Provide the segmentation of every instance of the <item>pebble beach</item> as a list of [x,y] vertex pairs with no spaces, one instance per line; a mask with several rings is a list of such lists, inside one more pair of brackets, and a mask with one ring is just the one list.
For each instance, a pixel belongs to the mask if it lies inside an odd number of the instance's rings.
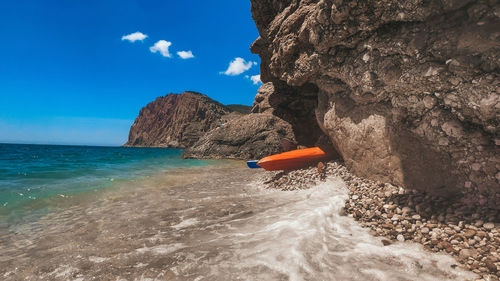
[[[261,176],[272,176],[269,172],[246,168],[242,162],[233,162],[223,165],[182,168],[170,170],[139,179],[121,182],[115,188],[71,198],[64,198],[69,204],[42,217],[34,222],[0,227],[0,279],[7,281],[28,280],[71,280],[75,281],[100,280],[211,280],[336,280],[349,281],[368,280],[391,281],[458,281],[474,280],[478,275],[463,268],[448,254],[426,251],[420,244],[401,242],[384,245],[385,238],[374,236],[345,212],[344,204],[352,200],[345,180],[325,174],[319,175],[316,184],[290,192],[274,189],[267,189],[258,181]],[[297,171],[292,173],[298,179],[309,179],[306,175],[310,171]],[[327,168],[340,167],[328,164]]]
[[271,189],[289,190],[306,189],[320,182],[332,177],[339,177],[345,182],[349,193],[349,198],[345,203],[343,211],[344,215],[355,218],[364,228],[369,228],[371,235],[385,237],[382,241],[385,245],[390,245],[396,242],[413,242],[422,244],[429,251],[446,253],[453,256],[457,262],[455,266],[465,268],[477,274],[482,278],[476,280],[492,281],[500,280],[500,237],[499,210],[489,209],[479,205],[467,205],[457,198],[451,201],[445,198],[430,195],[414,190],[406,190],[393,184],[376,182],[360,178],[350,173],[342,163],[334,162],[320,164],[316,167],[286,172],[269,172],[262,178],[265,187]]

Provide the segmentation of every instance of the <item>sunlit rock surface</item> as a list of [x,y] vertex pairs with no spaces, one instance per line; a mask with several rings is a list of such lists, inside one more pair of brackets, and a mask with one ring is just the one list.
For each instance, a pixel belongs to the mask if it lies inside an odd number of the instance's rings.
[[205,95],[194,92],[184,92],[181,94],[169,94],[163,97],[159,97],[154,101],[143,107],[130,130],[129,139],[125,146],[165,147],[182,148],[190,147],[193,144],[206,132],[233,118],[243,115],[231,108],[211,99]]
[[251,114],[233,120],[207,133],[191,147],[185,150],[184,157],[189,158],[214,158],[259,159],[269,155],[279,153],[283,151],[282,141],[286,139],[293,141],[294,137],[293,131],[290,124],[277,117],[270,114]]
[[[320,127],[329,137],[351,171],[361,176],[403,185],[410,188],[447,194],[468,193],[471,200],[492,206],[500,206],[500,158],[499,154],[500,84],[500,3],[496,1],[434,1],[412,0],[346,1],[337,0],[301,1],[252,0],[252,13],[261,36],[252,44],[252,51],[261,57],[261,78],[264,83],[256,98],[253,111],[270,112],[290,122],[293,126]],[[298,120],[286,117],[300,111],[308,116]],[[298,140],[306,134],[297,134]]]

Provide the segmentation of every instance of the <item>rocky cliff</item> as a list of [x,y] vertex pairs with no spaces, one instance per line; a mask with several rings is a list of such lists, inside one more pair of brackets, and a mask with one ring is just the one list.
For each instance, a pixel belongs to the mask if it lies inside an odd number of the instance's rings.
[[[181,94],[169,94],[163,97],[159,97],[154,101],[142,108],[130,130],[128,142],[124,146],[166,147],[179,148],[185,148],[190,146],[196,142],[204,133],[243,114],[234,111],[234,110],[219,103],[202,94],[194,92],[184,92]],[[240,111],[244,110],[244,106],[236,106]]]
[[399,184],[409,188],[448,194],[466,193],[475,201],[495,207],[500,206],[500,171],[499,139],[500,103],[500,3],[493,0],[251,0],[253,16],[260,34],[250,49],[261,56],[261,78],[264,83],[256,98],[253,112],[269,112],[291,123],[302,142],[313,142],[309,137],[320,131],[327,134],[351,171],[363,177]]
[[130,130],[129,139],[125,146],[185,148],[183,158],[214,158],[255,159],[281,152],[285,149],[290,149],[296,146],[295,136],[291,125],[280,118],[270,114],[249,114],[252,107],[243,105],[223,105],[202,94],[194,92],[185,92],[181,94],[170,94],[159,98],[142,108]]

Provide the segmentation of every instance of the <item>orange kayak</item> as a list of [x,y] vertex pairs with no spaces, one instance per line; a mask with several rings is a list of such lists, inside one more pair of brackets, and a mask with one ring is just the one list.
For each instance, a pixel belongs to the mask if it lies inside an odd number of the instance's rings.
[[256,164],[266,170],[270,171],[281,170],[288,170],[302,168],[321,161],[327,160],[331,158],[331,154],[324,151],[318,147],[312,147],[314,148],[309,148],[290,151],[282,153],[269,156],[262,159]]

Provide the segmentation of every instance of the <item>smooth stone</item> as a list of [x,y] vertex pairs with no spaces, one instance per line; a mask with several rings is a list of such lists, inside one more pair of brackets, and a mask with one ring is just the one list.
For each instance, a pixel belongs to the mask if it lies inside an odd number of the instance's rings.
[[448,235],[454,235],[456,232],[450,229],[446,230],[445,229],[445,233]]
[[470,238],[476,235],[476,231],[471,229],[467,230],[464,234],[464,235],[466,238]]
[[473,257],[477,255],[477,251],[473,249],[462,249],[461,251],[460,249],[459,256],[462,258],[466,258]]
[[386,246],[393,244],[392,243],[390,240],[383,239],[385,240],[381,240],[381,241],[385,247]]
[[485,264],[487,268],[488,269],[492,272],[496,273],[498,271],[496,266],[492,260],[490,259],[486,259]]
[[483,238],[488,236],[489,235],[485,232],[483,231],[479,231],[476,233],[477,237]]
[[402,210],[403,214],[406,214],[411,212],[413,210],[411,208],[407,207],[403,207]]
[[484,225],[482,226],[486,229],[490,230],[494,228],[495,227],[494,223],[489,222],[489,223],[482,224]]

